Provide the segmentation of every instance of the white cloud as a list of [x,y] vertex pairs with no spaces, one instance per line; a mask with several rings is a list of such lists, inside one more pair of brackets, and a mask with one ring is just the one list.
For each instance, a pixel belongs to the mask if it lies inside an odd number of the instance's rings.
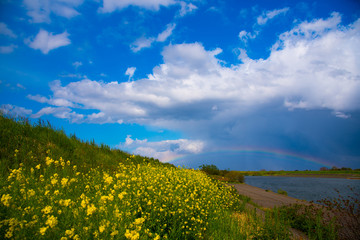
[[130,47],[133,52],[138,52],[142,49],[151,47],[151,45],[155,42],[163,42],[167,40],[171,35],[176,26],[177,25],[173,23],[167,25],[165,30],[163,32],[159,33],[157,37],[151,37],[147,38],[143,36],[144,37],[139,38],[133,43],[132,43]]
[[184,139],[170,140],[165,140],[157,142],[150,142],[146,139],[142,140],[136,139],[132,139],[130,134],[128,135],[124,143],[119,144],[118,147],[125,150],[129,151],[135,154],[151,157],[158,159],[163,162],[167,162],[175,158],[184,156],[188,154],[194,154],[202,152],[205,146],[204,142],[200,141]]
[[14,116],[27,116],[31,114],[32,112],[32,110],[21,107],[16,106],[9,104],[3,104],[0,108],[0,112],[2,112],[4,114]]
[[243,41],[244,43],[248,43],[246,42],[250,39],[252,39],[256,38],[257,34],[248,32],[244,30],[243,30],[241,31],[240,31],[239,35],[238,35],[241,41]]
[[7,36],[11,38],[17,38],[17,36],[18,35],[14,34],[12,30],[8,28],[6,24],[2,22],[0,22],[0,34],[3,35]]
[[257,18],[257,22],[259,25],[263,25],[267,23],[268,20],[272,19],[277,16],[281,14],[285,14],[289,9],[287,6],[286,8],[271,10],[273,11],[262,12],[264,13]]
[[174,24],[168,24],[166,29],[161,33],[157,36],[156,41],[158,42],[162,42],[166,41],[169,36],[171,35],[173,30],[175,29],[176,25],[176,24],[172,23]]
[[130,6],[134,6],[156,11],[160,9],[161,5],[162,6],[166,7],[177,3],[173,0],[120,0],[122,1],[116,0],[103,0],[103,6],[98,10],[103,13],[108,13],[112,12],[116,10],[121,10]]
[[25,40],[25,41],[29,46],[30,47],[34,49],[38,49],[44,54],[48,54],[48,52],[52,50],[60,47],[69,45],[71,42],[69,38],[68,39],[69,35],[66,31],[60,34],[53,35],[53,33],[50,33],[42,29],[41,29],[34,39],[32,41],[29,39]]
[[[146,78],[130,82],[116,82],[108,83],[86,79],[62,86],[60,81],[54,81],[50,89],[54,92],[52,99],[62,99],[87,109],[94,109],[99,111],[103,120],[111,122],[127,122],[152,125],[159,125],[177,130],[186,129],[199,131],[214,121],[222,122],[231,115],[232,119],[270,104],[280,104],[289,110],[302,109],[324,109],[345,114],[349,111],[359,110],[360,94],[360,37],[360,19],[347,27],[339,24],[340,18],[338,14],[333,14],[330,18],[301,23],[289,31],[282,34],[267,59],[252,59],[247,56],[245,50],[241,50],[240,57],[243,63],[230,66],[223,65],[218,56],[222,49],[206,50],[200,43],[169,45],[162,52],[164,62],[153,69],[153,73]],[[336,114],[339,118],[342,114]]]
[[83,65],[83,63],[79,61],[77,61],[72,64],[76,69],[79,67]]
[[351,117],[351,115],[350,114],[346,114],[342,112],[338,111],[336,111],[332,113],[334,114],[334,115],[339,118],[347,119]]
[[127,69],[125,73],[125,75],[128,75],[129,76],[129,80],[132,78],[136,70],[136,67],[131,67],[127,68]]
[[75,105],[71,102],[63,98],[54,98],[56,99],[51,98],[49,99],[45,97],[38,95],[28,95],[27,98],[28,98],[35,101],[42,103],[47,103],[47,104],[59,107],[74,107],[77,105]]
[[0,53],[2,54],[6,54],[10,53],[14,51],[14,49],[18,47],[17,45],[12,44],[8,46],[0,46]]
[[155,38],[148,38],[142,37],[138,39],[133,43],[132,43],[130,47],[133,52],[139,52],[141,49],[145,48],[149,48],[155,40]]
[[68,119],[72,122],[82,122],[84,117],[84,115],[73,112],[70,108],[62,107],[44,107],[36,113],[31,115],[30,117],[33,118],[39,118],[45,115],[53,115],[58,118],[64,119]]
[[197,8],[198,10],[198,7],[191,3],[187,3],[182,1],[180,3],[181,8],[179,12],[179,16],[182,17],[189,13],[190,13],[196,10]]
[[16,85],[17,87],[22,89],[26,89],[22,84],[18,83]]
[[81,5],[85,1],[81,0],[70,0],[72,1],[66,0],[24,0],[24,3],[27,9],[27,15],[32,18],[32,22],[37,23],[42,23],[44,22],[49,23],[51,22],[50,18],[50,14],[53,13],[56,15],[70,19],[71,18],[76,16],[80,14],[75,8]]
[[70,78],[86,79],[87,79],[87,76],[85,75],[80,74],[76,73],[78,74],[68,73],[70,74],[63,74],[59,75],[59,77]]

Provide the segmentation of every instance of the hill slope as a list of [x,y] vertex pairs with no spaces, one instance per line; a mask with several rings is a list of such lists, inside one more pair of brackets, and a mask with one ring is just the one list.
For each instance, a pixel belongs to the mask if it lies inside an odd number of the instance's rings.
[[272,239],[287,239],[289,235],[287,224],[270,216],[264,221],[252,213],[245,212],[244,207],[248,199],[242,198],[230,187],[212,179],[201,171],[177,168],[169,164],[163,164],[156,160],[128,154],[119,150],[112,150],[107,146],[81,141],[74,136],[68,138],[63,131],[53,129],[50,124],[41,121],[33,126],[27,119],[16,119],[0,116],[0,159],[1,163],[0,182],[0,238],[29,239],[161,239],[247,239],[251,238]]

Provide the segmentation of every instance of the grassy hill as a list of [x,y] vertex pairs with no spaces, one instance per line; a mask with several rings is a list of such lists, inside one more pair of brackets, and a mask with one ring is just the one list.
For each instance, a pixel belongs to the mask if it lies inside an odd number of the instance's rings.
[[[94,141],[90,142],[85,142],[79,139],[74,135],[68,137],[63,130],[58,130],[51,126],[50,122],[40,120],[35,124],[31,124],[27,118],[18,118],[16,119],[0,115],[0,150],[1,172],[4,173],[10,169],[18,167],[20,162],[29,167],[34,167],[37,162],[49,157],[56,159],[62,158],[70,160],[79,167],[85,169],[92,167],[98,166],[105,169],[111,169],[119,163],[129,164],[129,160],[130,154],[117,149],[112,149],[108,146],[103,144],[97,145]],[[145,162],[157,165],[163,164],[156,159],[139,156],[134,156],[130,162],[135,163]]]
[[83,142],[74,135],[69,137],[61,130],[54,129],[49,122],[39,121],[34,125],[24,118],[11,118],[0,114],[0,239],[111,239],[238,239],[289,239],[290,235],[289,230],[290,222],[277,211],[267,210],[265,216],[257,216],[255,212],[244,208],[250,199],[239,195],[227,185],[211,178],[201,171],[177,168],[170,164],[164,164],[155,159],[132,155],[117,149],[111,149],[105,145],[98,145],[94,142]]

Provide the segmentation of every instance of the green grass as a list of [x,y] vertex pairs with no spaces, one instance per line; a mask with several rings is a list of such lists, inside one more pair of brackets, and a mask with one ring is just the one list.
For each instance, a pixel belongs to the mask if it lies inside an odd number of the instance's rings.
[[247,239],[251,238],[264,239],[288,239],[288,224],[276,215],[264,220],[245,208],[249,198],[237,194],[236,190],[219,181],[213,179],[201,171],[177,168],[170,164],[164,164],[155,159],[134,155],[93,142],[84,142],[73,135],[69,137],[62,130],[54,129],[51,124],[40,121],[34,125],[24,118],[16,119],[0,115],[0,159],[1,163],[0,176],[0,239],[23,239],[161,239]]

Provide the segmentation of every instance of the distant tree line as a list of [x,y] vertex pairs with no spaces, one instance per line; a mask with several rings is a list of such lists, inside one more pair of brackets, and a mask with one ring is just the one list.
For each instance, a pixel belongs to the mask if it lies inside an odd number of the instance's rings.
[[231,182],[244,183],[244,176],[240,173],[236,171],[225,170],[221,170],[216,166],[212,164],[211,165],[207,165],[203,164],[204,165],[199,166],[199,169],[209,175],[216,176],[222,176],[225,181]]
[[[352,171],[353,169],[351,168],[344,167],[338,168],[340,167],[333,166],[332,168],[322,167],[321,166],[320,171],[338,171],[342,170],[347,171]],[[355,170],[360,170],[358,169],[354,169]]]

